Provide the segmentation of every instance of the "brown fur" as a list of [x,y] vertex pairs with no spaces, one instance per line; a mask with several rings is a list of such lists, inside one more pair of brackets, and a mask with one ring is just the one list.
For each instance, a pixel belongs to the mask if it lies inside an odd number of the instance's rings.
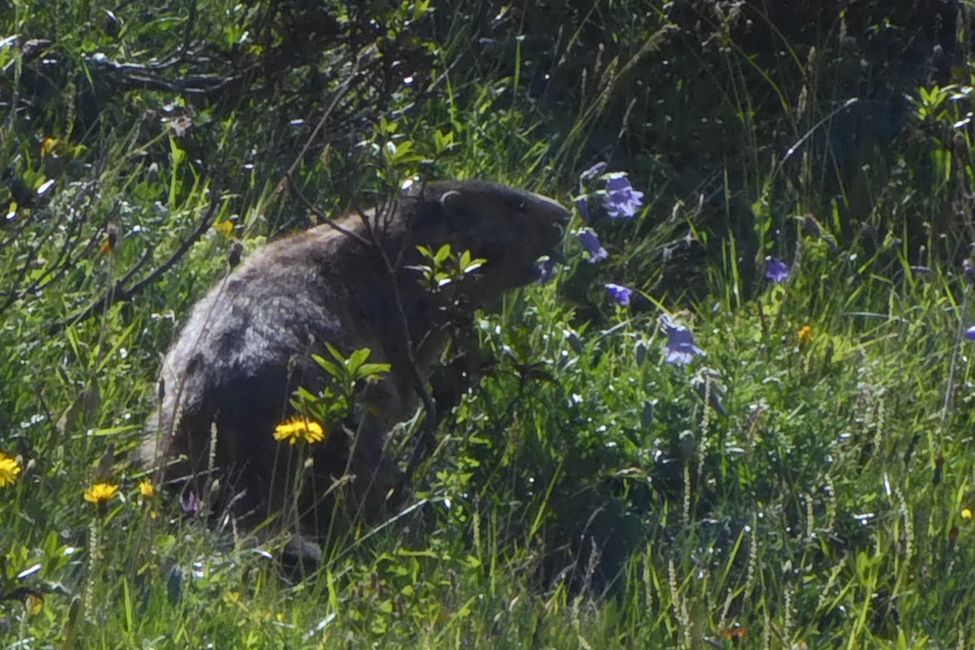
[[[448,341],[438,322],[443,305],[417,282],[419,274],[407,267],[421,262],[415,246],[449,243],[457,254],[467,249],[488,263],[459,289],[468,310],[496,301],[506,290],[532,281],[535,259],[557,242],[569,213],[548,198],[495,184],[475,181],[432,182],[382,209],[342,217],[333,226],[326,224],[262,247],[196,304],[185,326],[166,357],[161,371],[162,401],[142,456],[161,469],[166,479],[202,494],[211,462],[223,486],[221,504],[249,528],[286,505],[285,476],[293,476],[296,468],[285,466],[290,451],[271,437],[276,425],[293,413],[289,400],[298,385],[318,392],[326,379],[310,354],[322,354],[325,341],[347,354],[365,346],[372,351],[371,361],[391,363],[392,372],[366,392],[365,400],[348,426],[330,422],[327,442],[309,448],[314,464],[300,505],[303,528],[323,534],[336,480],[352,488],[346,491],[369,517],[381,513],[400,472],[382,455],[389,430],[414,413],[418,402],[406,341],[413,341],[412,356],[424,377]],[[395,264],[395,285],[379,251],[370,241],[381,241],[387,259]],[[408,324],[409,338],[400,325],[397,292]]]

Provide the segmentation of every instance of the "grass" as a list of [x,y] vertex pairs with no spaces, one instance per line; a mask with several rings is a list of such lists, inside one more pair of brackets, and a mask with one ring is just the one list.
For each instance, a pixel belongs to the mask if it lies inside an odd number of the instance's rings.
[[[200,2],[140,14],[138,6],[69,2],[66,22],[51,8],[15,2],[0,15],[16,39],[0,47],[3,89],[0,158],[6,171],[0,242],[0,449],[20,470],[0,482],[0,648],[200,647],[965,648],[975,639],[975,457],[972,453],[972,284],[965,272],[971,169],[967,72],[945,87],[916,91],[904,132],[855,175],[842,176],[836,121],[845,100],[828,82],[835,70],[775,29],[788,57],[775,69],[737,40],[734,23],[714,23],[710,40],[654,11],[568,6],[577,27],[543,30],[546,16],[462,2],[453,14],[402,5],[359,16],[328,2],[319,14],[302,4]],[[574,235],[565,238],[553,281],[512,292],[499,312],[476,315],[476,333],[493,363],[438,430],[438,448],[415,476],[413,497],[398,518],[329,540],[323,570],[300,582],[281,575],[276,545],[184,513],[173,494],[141,495],[142,470],[130,461],[155,402],[157,365],[195,299],[229,270],[228,259],[238,244],[247,255],[271,237],[308,226],[308,204],[325,215],[367,203],[414,175],[488,177],[549,193],[568,204],[580,190],[579,173],[603,159],[647,194],[635,220],[592,223],[611,257],[591,265]],[[175,81],[204,72],[236,78],[218,97],[148,85],[125,86],[90,57],[152,64],[182,50],[181,62],[151,71]],[[663,313],[691,329],[705,354],[684,368],[665,363]],[[167,271],[129,298],[75,319],[109,293],[130,288],[169,260],[197,230],[201,233]],[[872,200],[868,212],[855,215],[843,192],[852,177]],[[778,285],[764,278],[765,256],[789,260],[791,277]],[[99,481],[120,486],[118,495],[97,506],[82,494]],[[607,298],[607,281],[636,290],[629,308]],[[659,63],[662,82],[637,85],[635,70]],[[790,82],[803,64],[823,88]],[[33,37],[53,40],[37,58],[24,43]],[[404,454],[412,421],[394,439]],[[356,83],[359,57],[375,57]],[[699,129],[714,141],[695,153]],[[381,39],[369,29],[371,18],[386,26]],[[837,34],[824,31],[817,43],[828,48]]]

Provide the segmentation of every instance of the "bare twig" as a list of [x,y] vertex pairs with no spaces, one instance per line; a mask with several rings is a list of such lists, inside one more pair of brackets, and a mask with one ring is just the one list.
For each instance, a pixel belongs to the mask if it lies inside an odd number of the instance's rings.
[[[71,270],[80,258],[90,253],[102,230],[97,233],[79,252],[75,250],[75,245],[82,237],[82,230],[89,221],[87,211],[90,206],[87,202],[98,186],[98,182],[91,182],[86,185],[83,191],[73,198],[74,205],[85,205],[85,210],[76,217],[66,210],[57,210],[58,219],[39,242],[34,253],[30,255],[21,270],[21,274],[11,288],[7,299],[0,308],[1,314],[19,299],[32,294],[36,295],[61,278]],[[53,263],[47,264],[46,268],[31,279],[27,286],[18,289],[17,285],[23,278],[32,260],[37,259],[37,253],[62,227],[64,222],[63,235],[64,240]]]
[[85,320],[115,304],[130,300],[148,286],[154,283],[190,250],[193,244],[209,229],[220,203],[221,195],[214,190],[211,197],[210,205],[194,231],[185,239],[169,258],[140,281],[129,287],[125,286],[145,264],[151,261],[153,250],[149,249],[135,266],[111,287],[96,301],[76,315],[52,325],[48,331],[50,335],[61,331],[68,326],[76,324]]
[[328,219],[298,188],[291,178],[290,172],[288,172],[287,178],[287,186],[309,212],[322,222],[343,235],[350,237],[367,246],[371,245],[370,241],[359,234],[340,225],[332,219]]
[[292,164],[285,173],[285,178],[291,178],[295,171],[302,161],[316,138],[323,130],[331,115],[341,100],[348,91],[353,81],[358,74],[360,62],[360,58],[357,58],[350,73],[340,86],[336,91],[329,105],[302,147]]
[[230,85],[240,80],[237,76],[225,76],[213,74],[203,74],[189,75],[176,79],[168,79],[158,74],[156,65],[124,63],[110,59],[103,54],[99,53],[90,57],[86,57],[85,62],[93,69],[106,74],[110,81],[125,89],[137,88],[182,93],[199,96],[208,96],[223,92]]
[[[2,306],[0,306],[0,313],[6,311],[18,298],[33,291],[39,280],[33,280],[25,289],[17,289],[27,275],[35,261],[40,257],[40,251],[52,236],[68,221],[67,238],[61,249],[62,253],[70,248],[72,235],[87,219],[87,215],[80,219],[74,219],[68,220],[68,211],[61,211],[56,214],[55,219],[49,226],[46,234],[38,238],[32,247],[23,255],[24,261],[20,268],[14,271],[13,278],[7,295]],[[63,256],[59,253],[59,259]]]

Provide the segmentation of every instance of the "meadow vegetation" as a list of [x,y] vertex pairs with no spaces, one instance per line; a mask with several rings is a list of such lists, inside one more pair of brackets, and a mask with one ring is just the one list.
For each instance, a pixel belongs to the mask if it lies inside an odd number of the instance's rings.
[[[191,0],[165,3],[11,0],[0,10],[0,648],[319,648],[323,647],[670,648],[967,648],[975,644],[975,331],[973,241],[975,110],[968,2],[577,1],[528,3]],[[402,513],[387,523],[344,532],[326,545],[323,569],[301,581],[281,572],[274,544],[243,541],[219,514],[163,490],[132,461],[156,399],[158,362],[197,298],[263,241],[388,197],[409,179],[486,178],[548,194],[573,207],[571,230],[536,284],[507,296],[501,311],[476,315],[475,328],[490,361],[479,384],[444,418]],[[314,444],[320,432],[283,422],[280,443]],[[395,435],[393,451],[405,463],[419,416]]]

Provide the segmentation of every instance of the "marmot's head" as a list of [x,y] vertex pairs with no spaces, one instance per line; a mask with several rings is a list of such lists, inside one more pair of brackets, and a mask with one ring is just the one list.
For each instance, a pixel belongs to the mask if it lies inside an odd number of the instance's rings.
[[422,189],[422,198],[416,189],[413,194],[420,200],[413,225],[415,242],[434,248],[448,242],[456,254],[468,249],[473,256],[486,259],[487,263],[471,284],[470,296],[476,305],[496,299],[507,289],[527,284],[537,277],[536,260],[559,242],[569,219],[569,212],[561,205],[548,197],[494,183],[481,181],[440,181],[427,183]]

